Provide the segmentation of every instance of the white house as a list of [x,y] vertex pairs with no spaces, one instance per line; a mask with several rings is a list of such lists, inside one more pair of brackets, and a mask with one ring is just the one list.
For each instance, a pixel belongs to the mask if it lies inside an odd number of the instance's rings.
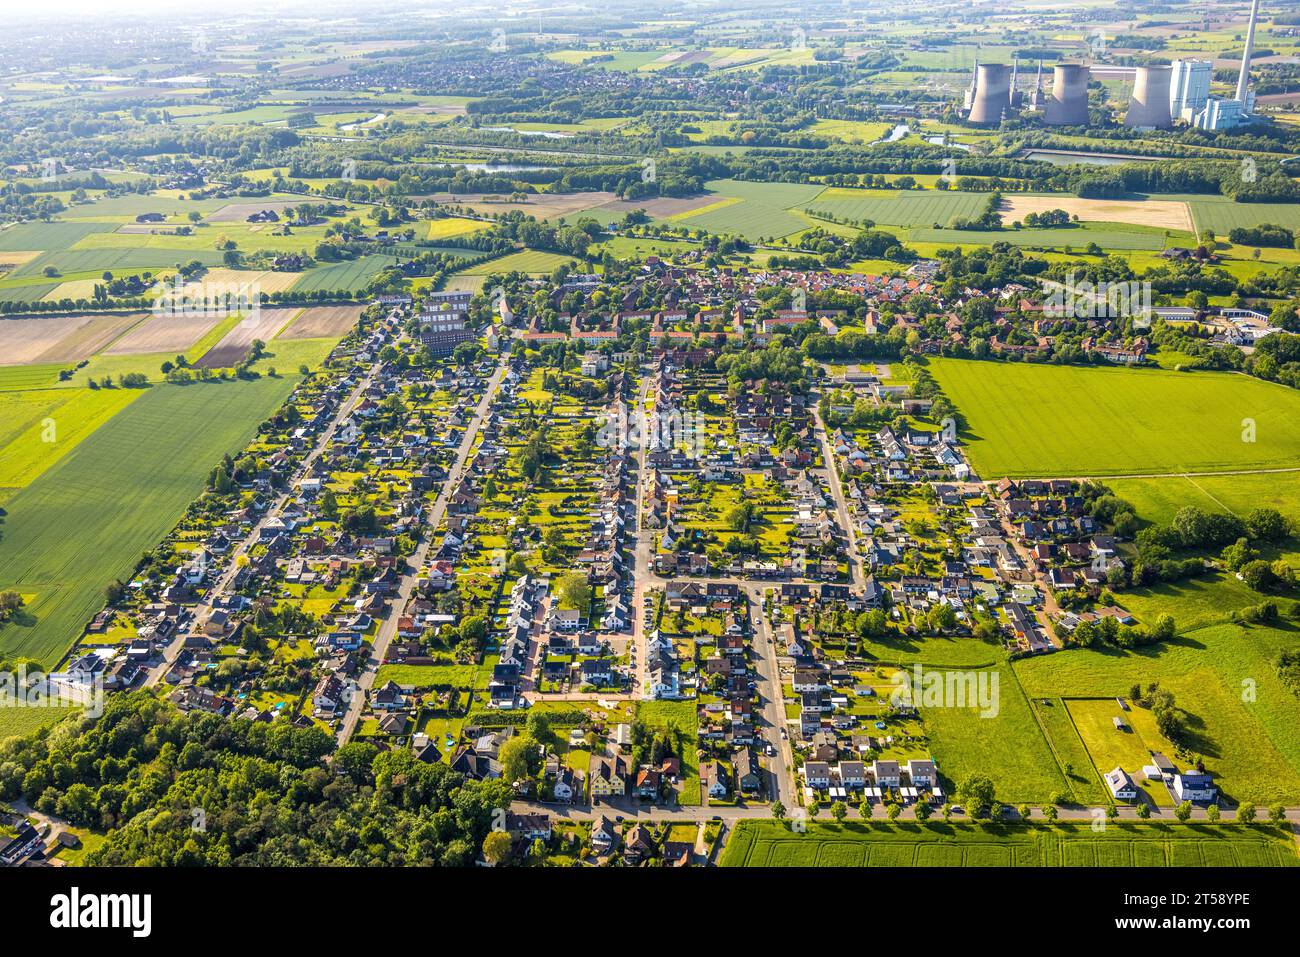
[[1129,774],[1120,767],[1116,768],[1104,775],[1106,783],[1112,794],[1116,799],[1128,801],[1135,800],[1138,795],[1138,789]]

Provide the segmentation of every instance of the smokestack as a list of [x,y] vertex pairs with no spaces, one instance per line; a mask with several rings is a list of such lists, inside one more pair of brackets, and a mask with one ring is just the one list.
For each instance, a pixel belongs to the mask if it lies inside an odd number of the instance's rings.
[[1170,90],[1172,66],[1139,66],[1137,70],[1130,105],[1124,122],[1127,127],[1166,129],[1172,125],[1170,106]]
[[1045,105],[1044,122],[1049,125],[1085,126],[1088,122],[1088,102],[1087,87],[1090,76],[1090,68],[1080,64],[1065,64],[1054,67],[1052,94]]
[[1004,64],[980,64],[977,68],[975,89],[968,121],[975,124],[998,125],[1010,107],[1010,68]]
[[1239,76],[1235,99],[1245,104],[1247,97],[1250,70],[1254,39],[1259,9],[1259,0],[1252,0],[1251,12]]

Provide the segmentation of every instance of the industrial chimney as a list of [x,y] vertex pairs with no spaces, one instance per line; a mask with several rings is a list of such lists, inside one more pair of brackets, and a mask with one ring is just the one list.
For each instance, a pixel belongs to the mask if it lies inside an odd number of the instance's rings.
[[1251,12],[1236,92],[1235,99],[1245,104],[1247,99],[1254,39],[1259,9],[1259,0],[1252,0]]
[[1052,96],[1047,100],[1044,113],[1044,122],[1049,125],[1085,126],[1088,122],[1088,97],[1087,88],[1090,76],[1089,66],[1078,64],[1065,64],[1054,67]]
[[1010,67],[1004,64],[980,64],[977,68],[974,93],[968,121],[975,124],[998,125],[1010,108],[1010,84],[1011,74]]
[[1170,93],[1172,66],[1138,66],[1129,108],[1124,123],[1129,127],[1156,129],[1171,128]]

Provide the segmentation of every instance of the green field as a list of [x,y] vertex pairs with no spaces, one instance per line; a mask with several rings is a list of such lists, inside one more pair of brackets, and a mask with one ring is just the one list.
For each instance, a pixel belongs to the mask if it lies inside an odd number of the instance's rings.
[[145,244],[146,236],[134,235],[141,245],[132,247],[59,248],[43,253],[12,273],[13,278],[42,276],[46,268],[53,267],[62,275],[78,273],[92,273],[97,275],[106,269],[116,274],[127,270],[160,269],[197,260],[206,266],[219,266],[222,262],[222,253],[212,249],[170,247]]
[[[1162,750],[1182,768],[1200,758],[1215,779],[1227,804],[1243,801],[1294,803],[1300,792],[1300,700],[1281,683],[1271,662],[1281,649],[1295,646],[1293,630],[1220,624],[1184,632],[1172,641],[1125,653],[1111,648],[1077,649],[1019,660],[1012,665],[1026,693],[1033,699],[1111,699],[1128,696],[1132,684],[1156,682],[1174,694],[1176,706],[1185,713],[1186,749],[1181,753],[1159,735],[1149,710],[1137,706],[1128,714],[1146,750]],[[1073,747],[1062,726],[1046,726],[1057,750]],[[1170,611],[1179,619],[1176,597],[1151,602],[1153,609]],[[1097,748],[1098,736],[1081,727],[1086,742]],[[1130,593],[1120,596],[1126,606],[1134,606]],[[1027,756],[1036,742],[1025,739]]]
[[816,222],[791,211],[792,207],[807,205],[823,190],[822,186],[806,184],[751,182],[736,180],[716,180],[706,183],[707,190],[720,200],[737,200],[723,206],[702,209],[699,213],[672,218],[675,224],[692,228],[701,228],[716,234],[734,234],[751,241],[784,236],[809,228]]
[[[967,421],[963,441],[973,467],[982,478],[1129,475],[1294,467],[1300,454],[1300,393],[1244,375],[934,359],[930,367],[943,390]],[[1246,422],[1254,422],[1254,442],[1242,441]]]
[[1226,197],[1196,195],[1176,197],[1188,201],[1199,233],[1210,229],[1219,237],[1226,238],[1231,229],[1238,227],[1248,227],[1267,223],[1281,225],[1293,230],[1300,229],[1300,205],[1273,203],[1237,203]]
[[1272,826],[1131,824],[1111,825],[1099,832],[1084,823],[1051,826],[944,824],[885,824],[811,822],[803,835],[777,822],[745,820],[738,822],[719,861],[722,867],[869,867],[1101,866],[1130,867],[1197,866],[1296,866],[1299,862],[1290,830]]
[[19,281],[11,283],[7,280],[2,280],[0,284],[0,301],[21,302],[28,303],[40,301],[49,293],[54,291],[58,286],[57,282],[34,281],[29,282]]
[[27,608],[0,629],[0,654],[32,657],[50,666],[58,661],[103,603],[103,588],[115,578],[128,579],[141,554],[162,538],[201,490],[208,471],[223,454],[238,450],[252,437],[257,423],[282,403],[296,381],[295,377],[207,385],[154,387],[97,430],[8,503],[0,546],[0,588],[12,588],[32,598]]
[[457,275],[478,276],[516,272],[543,275],[548,275],[558,267],[572,262],[574,258],[554,253],[529,249],[472,265],[458,272]]
[[50,726],[71,714],[78,709],[62,707],[6,707],[0,709],[0,741],[17,736],[26,736],[42,728]]
[[46,223],[23,223],[0,230],[0,252],[9,251],[53,250],[65,249],[93,233],[113,231],[117,225],[109,223],[81,222],[76,223],[55,221]]
[[376,676],[376,685],[381,686],[390,680],[402,685],[422,688],[429,687],[451,687],[463,689],[473,689],[479,681],[480,676],[490,674],[490,670],[484,673],[475,665],[382,665]]
[[982,717],[975,708],[933,707],[921,709],[933,756],[950,793],[970,774],[986,773],[995,783],[997,798],[1003,802],[1042,801],[1054,794],[1068,791],[1068,783],[1039,727],[1011,668],[1003,666],[995,669],[982,669],[989,675],[997,674],[996,716]]
[[354,260],[320,267],[306,271],[294,284],[292,288],[293,292],[303,292],[345,290],[362,290],[376,274],[396,261],[394,257],[383,255],[369,255]]
[[953,217],[978,217],[988,202],[988,194],[951,191],[870,190],[845,188],[828,188],[804,208],[811,211],[838,217],[904,227],[946,226]]
[[36,364],[21,366],[0,366],[0,392],[17,390],[40,389],[57,385],[59,381],[59,373],[65,367],[60,364]]
[[1288,473],[1259,473],[1255,474],[1179,476],[1147,479],[1113,479],[1106,484],[1119,496],[1132,503],[1140,519],[1156,523],[1167,523],[1183,505],[1194,505],[1208,511],[1229,511],[1242,517],[1255,507],[1273,507],[1295,521],[1300,522],[1300,472]]
[[141,394],[138,390],[94,390],[79,388],[0,392],[0,497],[7,490],[20,488],[28,484]]

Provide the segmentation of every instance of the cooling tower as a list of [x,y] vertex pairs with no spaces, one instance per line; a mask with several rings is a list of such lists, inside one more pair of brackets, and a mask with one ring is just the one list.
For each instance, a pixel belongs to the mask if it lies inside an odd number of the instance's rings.
[[1090,73],[1088,66],[1077,64],[1065,64],[1054,67],[1053,87],[1051,96],[1047,99],[1044,114],[1044,122],[1049,125],[1087,126],[1088,120],[1088,102],[1087,89]]
[[1010,92],[1011,68],[1004,64],[980,64],[977,69],[975,90],[968,120],[972,123],[987,125],[998,125],[1010,108]]
[[1134,87],[1125,122],[1128,127],[1166,129],[1171,127],[1170,93],[1172,66],[1142,66],[1137,68]]

